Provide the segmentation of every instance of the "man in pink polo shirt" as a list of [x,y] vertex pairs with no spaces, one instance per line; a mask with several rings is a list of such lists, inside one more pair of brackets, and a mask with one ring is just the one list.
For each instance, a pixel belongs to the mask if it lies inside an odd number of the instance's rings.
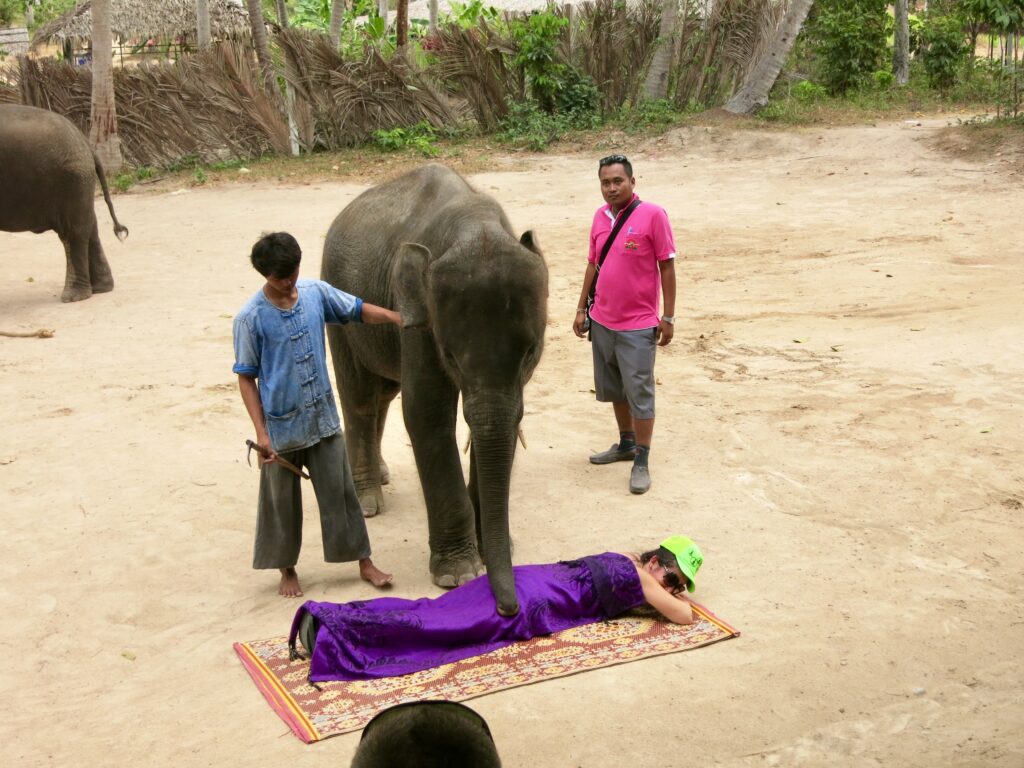
[[[674,266],[675,246],[666,211],[655,204],[638,201],[631,162],[623,155],[612,155],[599,160],[599,179],[606,204],[596,211],[591,230],[588,262],[572,331],[582,339],[586,333],[586,302],[596,279],[593,305],[590,314],[596,397],[599,402],[611,402],[619,431],[619,441],[607,450],[589,457],[592,464],[605,464],[632,460],[629,491],[640,495],[650,488],[649,456],[654,426],[655,383],[654,370],[656,347],[668,345],[673,337],[676,284]],[[601,266],[597,263],[617,221],[629,209],[628,216],[616,236]],[[659,313],[659,293],[663,299],[663,313]],[[639,203],[629,210],[634,200]]]

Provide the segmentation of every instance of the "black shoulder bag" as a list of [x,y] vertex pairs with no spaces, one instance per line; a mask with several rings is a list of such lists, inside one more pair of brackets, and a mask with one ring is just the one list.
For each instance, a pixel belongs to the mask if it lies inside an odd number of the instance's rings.
[[587,333],[588,342],[591,340],[591,319],[590,314],[595,298],[597,281],[599,277],[601,268],[619,232],[626,221],[641,201],[637,198],[625,209],[621,213],[614,225],[609,236],[604,245],[600,256],[595,268],[595,275],[590,288],[585,307],[585,317],[582,329]]

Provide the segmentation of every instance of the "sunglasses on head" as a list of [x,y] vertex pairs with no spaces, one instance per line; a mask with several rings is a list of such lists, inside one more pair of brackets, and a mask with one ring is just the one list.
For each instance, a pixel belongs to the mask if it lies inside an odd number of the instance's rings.
[[599,167],[603,167],[615,164],[624,164],[629,162],[626,156],[619,154],[613,154],[600,159],[599,162]]

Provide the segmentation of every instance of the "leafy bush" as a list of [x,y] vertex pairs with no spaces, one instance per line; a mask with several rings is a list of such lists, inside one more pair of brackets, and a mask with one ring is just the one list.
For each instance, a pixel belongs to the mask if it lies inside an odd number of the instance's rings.
[[884,90],[890,88],[895,82],[895,75],[890,70],[876,70],[871,76],[875,86],[879,89]]
[[550,113],[555,110],[557,96],[563,89],[569,68],[557,59],[556,50],[563,29],[569,21],[548,11],[533,13],[524,18],[514,19],[510,25],[511,36],[518,49],[512,64],[522,71],[530,90],[531,95],[544,110]]
[[543,151],[551,143],[558,140],[569,127],[564,116],[553,115],[541,109],[532,101],[511,104],[508,115],[499,123],[498,141],[526,147],[533,151]]
[[969,49],[961,19],[953,15],[929,15],[922,30],[922,61],[930,86],[946,91],[954,85],[958,72],[966,60]]
[[792,87],[791,92],[793,98],[802,103],[811,103],[820,101],[827,97],[827,90],[822,86],[814,83],[808,80],[802,80]]
[[0,26],[10,25],[16,18],[20,18],[24,12],[25,6],[23,0],[0,0]]
[[601,94],[594,84],[591,78],[573,67],[566,67],[564,76],[561,82],[556,101],[556,110],[565,117],[572,127],[582,129],[596,127],[600,122],[599,110],[601,98]]
[[830,0],[822,3],[808,27],[814,52],[819,61],[821,79],[831,94],[843,94],[868,79],[871,73],[881,68],[887,52],[887,26],[890,20],[883,0]]
[[388,130],[381,129],[374,132],[373,141],[382,151],[396,151],[413,150],[426,157],[435,157],[440,151],[436,145],[437,135],[432,126],[424,120],[411,127],[407,128],[400,127]]

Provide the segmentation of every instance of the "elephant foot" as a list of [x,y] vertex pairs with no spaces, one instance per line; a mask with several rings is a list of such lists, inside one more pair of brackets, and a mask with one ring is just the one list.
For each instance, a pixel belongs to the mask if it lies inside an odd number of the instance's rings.
[[67,303],[85,300],[91,297],[93,290],[89,285],[84,287],[65,287],[61,296],[61,301]]
[[364,517],[369,518],[374,517],[384,511],[384,500],[382,492],[378,489],[368,489],[359,493],[359,499]]
[[388,465],[382,460],[380,462],[380,481],[381,485],[388,485],[390,482],[390,473]]
[[114,287],[114,282],[112,278],[108,280],[98,280],[92,284],[92,293],[102,293],[111,292]]
[[438,555],[431,555],[430,568],[434,584],[446,588],[452,588],[472,580],[483,572],[483,566],[479,557],[475,553],[470,556],[465,555],[450,557],[445,557]]

